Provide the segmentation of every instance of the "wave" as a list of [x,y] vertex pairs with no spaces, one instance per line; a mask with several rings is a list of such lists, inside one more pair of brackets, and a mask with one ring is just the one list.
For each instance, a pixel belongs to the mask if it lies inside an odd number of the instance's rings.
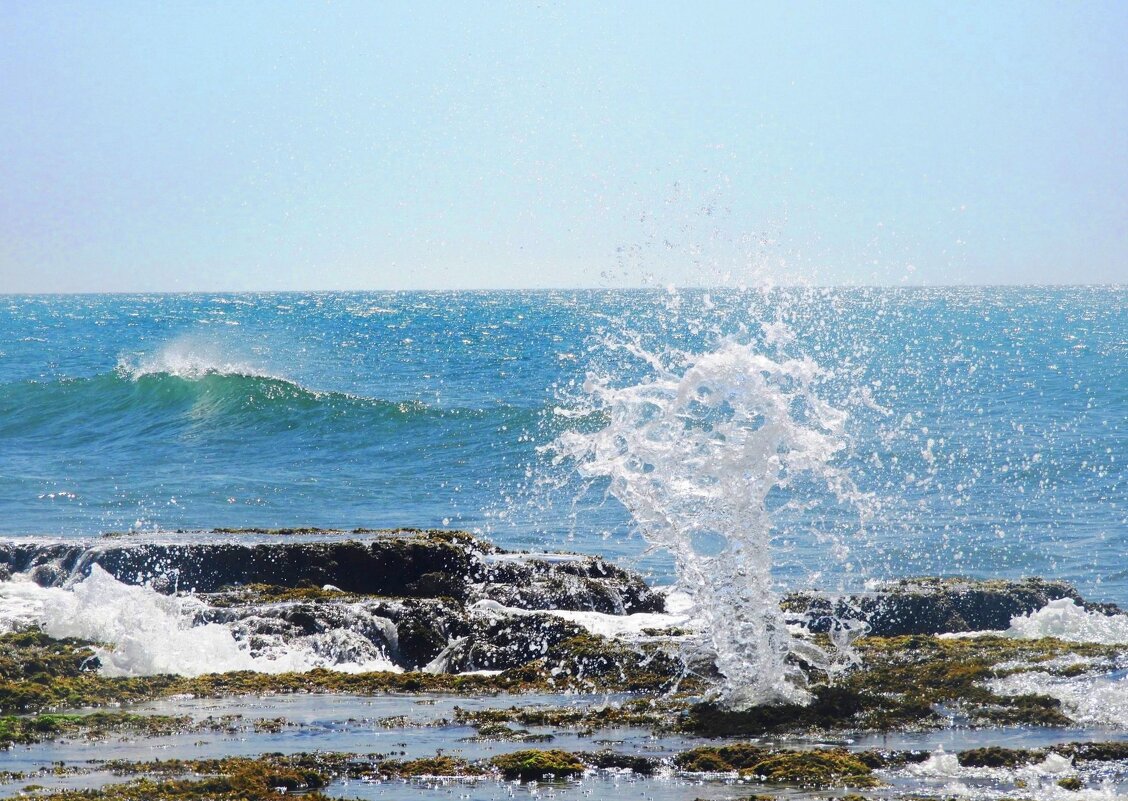
[[252,427],[263,432],[279,426],[283,430],[325,422],[353,421],[395,423],[448,413],[415,400],[395,401],[362,397],[340,392],[312,390],[288,379],[215,366],[189,366],[173,372],[146,367],[130,368],[120,366],[114,371],[84,378],[0,385],[0,436],[25,437],[40,434],[95,438],[121,431],[141,436],[157,426],[187,426]]

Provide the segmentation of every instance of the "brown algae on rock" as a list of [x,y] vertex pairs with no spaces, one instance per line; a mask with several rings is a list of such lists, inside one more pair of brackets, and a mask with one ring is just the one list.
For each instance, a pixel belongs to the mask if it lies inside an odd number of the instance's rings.
[[857,754],[840,749],[782,750],[744,743],[716,747],[706,746],[683,752],[673,762],[680,771],[699,773],[734,772],[769,783],[790,785],[806,789],[826,789],[836,787],[876,787],[881,783],[872,773],[872,767]]
[[885,731],[946,725],[947,720],[937,709],[942,706],[954,708],[976,725],[1066,726],[1072,723],[1057,699],[1042,695],[1001,696],[987,689],[987,680],[1036,667],[1041,663],[1066,654],[1112,659],[1123,651],[1116,646],[1066,642],[1054,639],[1024,640],[993,636],[946,639],[925,634],[893,637],[865,637],[856,642],[861,665],[843,675],[837,682],[814,687],[810,705],[772,705],[734,711],[703,703],[690,709],[682,726],[685,731],[706,736],[725,736],[847,729]]

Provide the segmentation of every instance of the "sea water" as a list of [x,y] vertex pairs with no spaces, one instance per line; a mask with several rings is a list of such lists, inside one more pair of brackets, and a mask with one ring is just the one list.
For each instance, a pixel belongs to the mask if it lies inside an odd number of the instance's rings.
[[[675,558],[648,547],[606,479],[585,478],[546,447],[568,432],[596,433],[608,422],[583,387],[594,376],[610,389],[655,380],[654,366],[640,352],[675,361],[705,357],[729,342],[766,358],[808,359],[820,372],[811,396],[844,414],[829,463],[872,499],[863,526],[855,508],[811,487],[802,504],[772,493],[771,580],[782,586],[813,584],[828,587],[908,574],[1039,575],[1068,579],[1094,599],[1127,602],[1125,481],[1128,452],[1128,291],[1117,287],[1019,288],[693,290],[181,295],[1,296],[0,313],[0,534],[80,536],[115,530],[166,530],[226,526],[467,527],[510,547],[563,548],[609,555],[670,581]],[[845,559],[825,537],[848,547]]]

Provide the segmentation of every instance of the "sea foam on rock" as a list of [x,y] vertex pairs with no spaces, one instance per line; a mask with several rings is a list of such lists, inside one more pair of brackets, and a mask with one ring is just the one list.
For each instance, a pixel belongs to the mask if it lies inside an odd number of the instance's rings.
[[[702,622],[683,596],[653,590],[637,575],[591,556],[509,553],[462,532],[217,532],[169,541],[114,536],[89,543],[9,541],[0,543],[0,564],[12,577],[0,582],[0,631],[39,624],[48,634],[110,644],[100,655],[103,674],[132,675],[240,670],[279,672],[327,668],[340,671],[399,670],[457,673],[506,670],[537,662],[547,676],[555,670],[593,677],[648,660],[674,681],[689,668],[700,676],[716,678],[717,666],[699,654]],[[790,595],[784,600],[784,615],[818,633],[846,617],[865,621],[874,635],[927,634],[1001,628],[1062,598],[1073,608],[1081,600],[1067,583],[1037,580],[1019,582],[919,579],[902,581],[859,596]],[[1084,615],[1101,616],[1110,609],[1086,603]],[[653,662],[655,645],[667,655]]]

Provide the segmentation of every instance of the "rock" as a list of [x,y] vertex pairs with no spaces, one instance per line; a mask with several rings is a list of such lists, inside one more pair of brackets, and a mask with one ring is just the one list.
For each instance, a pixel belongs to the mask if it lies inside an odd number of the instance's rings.
[[582,635],[584,628],[550,615],[534,614],[488,617],[476,615],[470,630],[465,636],[452,643],[450,647],[433,661],[429,669],[434,672],[458,673],[481,670],[505,670],[523,665],[546,656],[553,647],[566,640]]
[[1031,613],[1060,598],[1070,598],[1090,609],[1110,614],[1121,611],[1113,605],[1085,604],[1075,589],[1069,583],[1033,578],[1018,581],[947,578],[917,578],[892,582],[876,592],[836,598],[812,593],[796,593],[787,596],[782,605],[786,612],[806,618],[811,631],[827,632],[837,619],[864,620],[869,626],[869,633],[878,636],[949,633],[1007,629],[1013,616]]
[[301,530],[289,535],[255,530],[213,532],[214,537],[195,536],[182,542],[109,537],[91,543],[51,544],[17,541],[0,542],[0,570],[29,573],[42,586],[59,586],[72,577],[87,575],[95,564],[126,584],[146,584],[161,592],[214,592],[237,585],[262,584],[312,588],[328,585],[349,593],[416,598],[448,597],[465,603],[489,598],[517,608],[587,610],[615,614],[664,610],[664,597],[650,589],[640,577],[595,557],[571,556],[550,559],[508,553],[463,532],[402,530],[347,532]]
[[652,590],[640,576],[608,563],[597,557],[579,557],[552,560],[516,554],[498,554],[485,557],[483,581],[472,589],[471,598],[495,600],[506,606],[532,610],[561,609],[598,612],[617,615],[645,612],[661,612],[665,610],[665,597]]

